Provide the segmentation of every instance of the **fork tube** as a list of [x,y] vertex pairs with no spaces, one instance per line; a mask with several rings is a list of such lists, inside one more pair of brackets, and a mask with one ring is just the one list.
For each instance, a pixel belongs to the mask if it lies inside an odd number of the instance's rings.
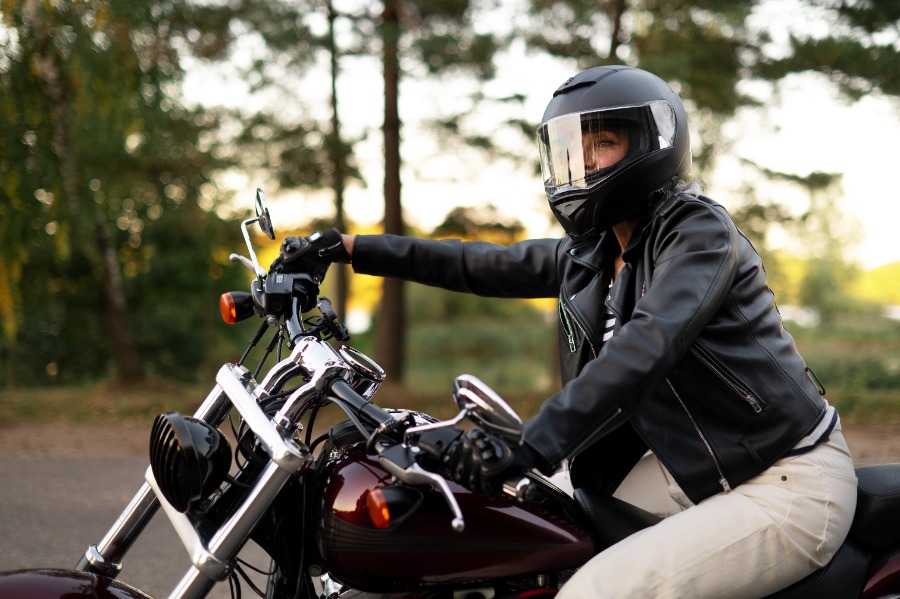
[[121,560],[152,518],[159,507],[159,502],[148,484],[144,483],[100,543],[90,546],[74,568],[77,570],[96,573],[115,578],[122,569]]
[[[240,506],[223,524],[221,528],[213,535],[208,544],[208,552],[224,563],[230,563],[249,538],[251,532],[286,483],[295,473],[278,465],[274,462],[269,462],[260,474],[252,489]],[[169,599],[192,599],[206,596],[217,580],[204,574],[196,566],[192,566],[169,596]]]
[[[159,507],[159,501],[149,485],[145,481],[132,499],[100,542],[90,546],[75,566],[76,570],[95,573],[114,578],[118,575],[122,568],[121,561],[148,524]],[[229,406],[228,397],[219,385],[215,385],[194,416],[204,420],[217,427],[225,417]]]

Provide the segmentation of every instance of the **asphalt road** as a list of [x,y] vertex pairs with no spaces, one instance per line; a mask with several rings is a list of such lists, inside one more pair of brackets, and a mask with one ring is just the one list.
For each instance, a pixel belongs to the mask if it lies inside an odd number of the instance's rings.
[[[72,568],[87,548],[101,539],[142,483],[147,461],[141,457],[103,457],[91,458],[69,457],[16,457],[0,456],[0,571],[39,567]],[[167,596],[190,566],[186,552],[160,510],[124,560],[120,579],[159,599]],[[241,557],[258,567],[265,568],[269,562],[261,550],[254,546],[245,549]],[[216,585],[209,597],[226,598],[231,597],[227,582]],[[255,596],[245,585],[242,597]]]

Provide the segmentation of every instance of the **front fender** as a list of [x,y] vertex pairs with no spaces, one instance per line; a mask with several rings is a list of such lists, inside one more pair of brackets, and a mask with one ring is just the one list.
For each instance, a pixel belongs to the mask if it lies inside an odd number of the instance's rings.
[[73,570],[49,569],[33,569],[0,573],[0,599],[71,599],[76,597],[88,599],[153,599],[141,591],[122,582],[102,576]]

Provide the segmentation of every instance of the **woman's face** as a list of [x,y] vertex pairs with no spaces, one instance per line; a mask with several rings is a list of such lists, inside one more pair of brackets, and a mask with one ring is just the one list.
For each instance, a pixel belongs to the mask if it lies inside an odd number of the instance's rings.
[[623,128],[609,128],[607,129],[583,131],[582,138],[585,172],[589,173],[603,168],[607,168],[622,160],[626,156],[628,149],[628,138],[627,131]]

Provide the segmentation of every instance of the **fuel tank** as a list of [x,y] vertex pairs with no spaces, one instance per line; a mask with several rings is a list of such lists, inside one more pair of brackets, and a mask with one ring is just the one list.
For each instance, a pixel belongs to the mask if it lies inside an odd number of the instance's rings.
[[580,566],[596,553],[595,543],[583,525],[571,499],[551,485],[539,483],[535,499],[524,503],[501,498],[495,499],[471,492],[451,481],[447,481],[460,506],[465,520],[465,531],[455,532],[451,526],[452,514],[443,496],[437,490],[422,488],[420,500],[405,518],[381,530],[373,524],[367,507],[368,493],[374,488],[392,486],[392,477],[373,456],[366,456],[363,445],[358,443],[342,448],[331,448],[329,461],[321,470],[315,495],[318,551],[326,569],[344,583],[361,590],[376,591],[402,590],[423,585],[462,584],[510,578]]
[[102,576],[71,570],[45,569],[33,569],[0,573],[0,599],[70,599],[80,597],[95,599],[152,599],[139,590],[119,581]]

